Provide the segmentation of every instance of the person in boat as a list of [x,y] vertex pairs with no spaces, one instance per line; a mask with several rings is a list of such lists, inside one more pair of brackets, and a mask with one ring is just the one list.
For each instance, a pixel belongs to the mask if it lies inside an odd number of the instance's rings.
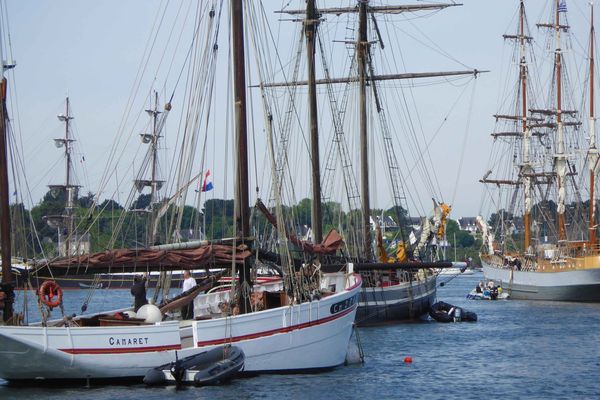
[[134,311],[137,312],[139,308],[148,303],[146,296],[146,276],[140,275],[136,275],[134,278],[134,283],[131,288],[131,293],[134,297]]
[[[183,279],[182,293],[184,293],[195,287],[197,284],[195,279],[191,275],[189,270],[184,270],[183,275],[184,281]],[[194,315],[193,314],[193,302],[191,302],[181,308],[182,315],[182,319],[186,320],[189,319],[193,319]]]
[[476,285],[476,293],[482,293],[483,291],[483,282],[480,281],[478,285],[477,287]]

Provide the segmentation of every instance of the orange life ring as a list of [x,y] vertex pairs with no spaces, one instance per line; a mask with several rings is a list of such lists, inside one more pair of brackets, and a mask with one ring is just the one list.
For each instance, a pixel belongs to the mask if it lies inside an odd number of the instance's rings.
[[62,290],[58,284],[54,281],[45,281],[40,287],[38,291],[38,295],[42,303],[51,308],[59,306],[62,302]]

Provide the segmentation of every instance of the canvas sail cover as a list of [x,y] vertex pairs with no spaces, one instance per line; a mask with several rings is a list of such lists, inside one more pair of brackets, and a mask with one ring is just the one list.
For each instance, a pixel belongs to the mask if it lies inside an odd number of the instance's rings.
[[229,265],[233,262],[239,264],[252,255],[251,250],[244,244],[236,246],[217,244],[211,244],[190,249],[168,250],[132,249],[119,249],[62,259],[53,261],[40,267],[35,270],[38,274],[49,273],[53,275],[88,274],[115,272],[130,272],[152,270],[176,270],[201,268],[213,265]]

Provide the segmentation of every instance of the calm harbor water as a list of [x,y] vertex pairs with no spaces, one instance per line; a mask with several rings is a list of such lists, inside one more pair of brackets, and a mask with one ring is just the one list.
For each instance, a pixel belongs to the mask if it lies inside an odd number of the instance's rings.
[[[237,380],[223,387],[188,388],[176,392],[174,388],[147,388],[142,385],[129,385],[58,388],[15,388],[0,384],[0,399],[36,398],[41,399],[145,399],[279,399],[283,398],[304,399],[380,398],[455,399],[506,398],[600,398],[600,304],[561,303],[517,301],[471,301],[464,296],[483,278],[481,274],[456,278],[438,290],[438,299],[462,306],[479,314],[477,323],[441,324],[432,321],[391,325],[361,329],[359,333],[366,355],[365,364],[342,367],[319,375],[267,375]],[[131,300],[127,290],[110,290],[110,300],[100,301],[106,293],[97,292],[90,310],[121,306]],[[76,312],[87,295],[87,291],[70,291],[65,294],[68,312]],[[412,365],[402,362],[407,355],[413,357]]]

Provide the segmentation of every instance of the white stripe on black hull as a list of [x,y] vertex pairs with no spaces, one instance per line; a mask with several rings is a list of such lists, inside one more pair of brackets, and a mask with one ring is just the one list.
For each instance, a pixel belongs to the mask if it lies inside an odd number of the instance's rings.
[[423,281],[408,283],[385,287],[367,287],[362,289],[355,322],[359,325],[366,325],[413,320],[418,319],[427,313],[430,306],[434,303],[436,296],[436,277],[432,276]]

